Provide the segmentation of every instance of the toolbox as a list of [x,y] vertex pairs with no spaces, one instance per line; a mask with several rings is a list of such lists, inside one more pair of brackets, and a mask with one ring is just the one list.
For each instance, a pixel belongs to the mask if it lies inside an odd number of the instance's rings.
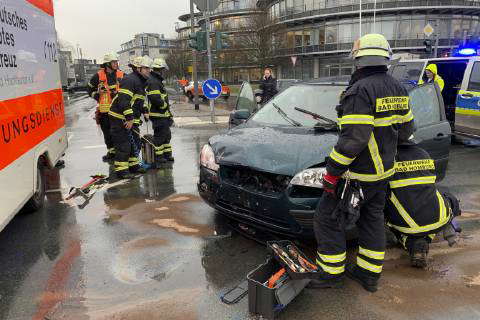
[[249,312],[254,314],[258,314],[267,319],[275,319],[282,310],[307,286],[311,279],[294,280],[290,278],[273,288],[269,288],[267,284],[270,277],[281,269],[282,265],[276,261],[273,257],[269,257],[265,263],[259,266],[247,275],[248,285]]
[[[268,248],[277,261],[284,267],[291,278],[295,280],[308,279],[315,278],[318,267],[315,262],[313,262],[300,250],[295,245],[292,241],[286,240],[280,240],[278,241],[271,241],[267,242]],[[279,247],[295,262],[297,266],[301,267],[303,272],[300,272],[300,270],[294,270],[290,267],[285,258],[278,253],[274,248],[275,245]],[[303,265],[298,262],[300,260],[293,258],[288,249],[289,248],[293,249],[302,259]]]
[[142,159],[145,164],[152,165],[155,163],[155,150],[153,146],[154,146],[154,139],[153,135],[149,134],[147,134],[143,136],[142,143]]

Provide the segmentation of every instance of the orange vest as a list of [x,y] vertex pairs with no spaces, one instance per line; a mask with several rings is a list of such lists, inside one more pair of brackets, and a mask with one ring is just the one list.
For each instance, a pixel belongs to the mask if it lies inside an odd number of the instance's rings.
[[119,85],[119,81],[124,77],[124,73],[118,69],[116,72],[116,76],[117,80],[116,84],[112,85],[108,85],[107,75],[104,69],[100,69],[97,73],[99,77],[99,84],[98,88],[99,96],[99,102],[98,106],[99,112],[103,113],[107,113],[110,111],[110,107],[112,102],[111,94],[111,90],[115,90],[115,92],[118,92],[120,88]]

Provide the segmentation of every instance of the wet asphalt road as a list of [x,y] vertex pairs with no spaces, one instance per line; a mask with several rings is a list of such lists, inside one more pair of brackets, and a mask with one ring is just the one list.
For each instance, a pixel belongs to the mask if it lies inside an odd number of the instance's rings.
[[[65,157],[66,165],[64,169],[48,171],[49,190],[46,208],[34,214],[19,214],[0,234],[0,319],[257,319],[248,315],[248,298],[233,306],[227,306],[218,300],[221,294],[241,281],[249,271],[266,259],[266,248],[230,230],[229,223],[201,201],[196,191],[198,172],[198,155],[204,143],[221,128],[174,128],[173,136],[175,163],[130,182],[113,184],[107,189],[98,191],[86,206],[78,206],[81,202],[61,200],[70,187],[84,184],[93,173],[109,173],[109,167],[100,160],[105,151],[100,131],[91,119],[94,106],[90,99],[72,100],[66,108],[70,147]],[[449,171],[442,185],[460,196],[465,214],[461,221],[465,230],[457,247],[449,248],[445,242],[432,244],[431,251],[432,261],[428,270],[411,270],[405,253],[396,247],[388,248],[380,291],[371,295],[349,281],[344,289],[331,291],[304,291],[280,316],[284,319],[480,319],[480,166],[480,148],[467,148],[456,145],[452,149]]]

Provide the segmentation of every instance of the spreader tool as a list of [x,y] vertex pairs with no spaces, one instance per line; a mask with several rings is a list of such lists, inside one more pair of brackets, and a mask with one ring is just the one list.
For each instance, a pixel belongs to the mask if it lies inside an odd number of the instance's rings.
[[72,187],[69,192],[69,194],[66,198],[66,200],[69,200],[79,196],[83,197],[85,200],[89,200],[91,191],[95,190],[98,185],[105,183],[108,178],[106,175],[93,175],[92,177],[91,175],[91,180],[82,186],[80,187]]

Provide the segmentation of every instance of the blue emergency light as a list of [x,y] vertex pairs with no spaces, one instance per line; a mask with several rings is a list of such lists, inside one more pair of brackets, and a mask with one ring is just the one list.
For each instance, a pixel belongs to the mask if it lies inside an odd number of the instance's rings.
[[477,50],[473,48],[462,48],[457,51],[457,54],[461,56],[470,56],[475,55],[477,54]]

